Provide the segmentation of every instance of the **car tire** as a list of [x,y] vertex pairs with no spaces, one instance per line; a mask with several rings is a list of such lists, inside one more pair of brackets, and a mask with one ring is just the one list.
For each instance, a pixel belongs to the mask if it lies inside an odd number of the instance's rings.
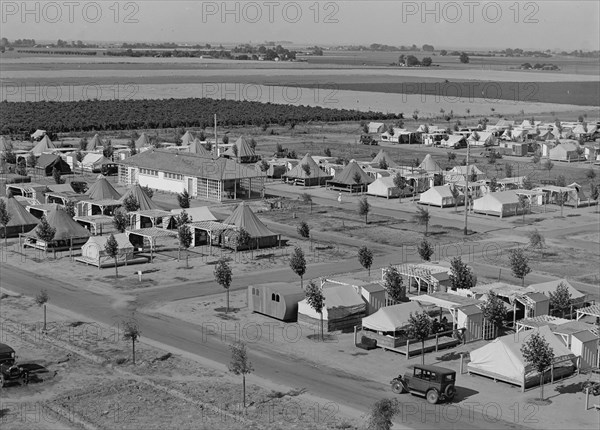
[[392,391],[396,394],[402,394],[406,392],[404,385],[402,381],[395,381],[392,385]]
[[456,389],[454,385],[448,385],[445,390],[444,393],[445,397],[450,400],[452,400],[456,394]]
[[427,402],[431,404],[437,404],[439,399],[439,394],[436,389],[432,389],[428,391],[426,395]]

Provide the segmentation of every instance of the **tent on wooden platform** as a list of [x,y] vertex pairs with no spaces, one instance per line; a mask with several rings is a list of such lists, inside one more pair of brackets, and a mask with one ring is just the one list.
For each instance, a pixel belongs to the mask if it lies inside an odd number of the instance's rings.
[[[329,286],[325,285],[322,289],[323,294],[325,298],[325,306],[323,310],[324,333],[339,330],[348,330],[359,324],[362,319],[366,314],[366,303],[354,287],[347,285],[337,285]],[[320,321],[321,315],[314,310],[305,299],[298,303],[298,322],[306,324],[315,327],[316,331],[320,326]]]
[[96,200],[118,200],[122,197],[104,176],[100,175],[95,183],[88,189],[87,194],[89,199]]
[[162,208],[152,201],[150,197],[146,193],[140,185],[136,183],[120,198],[120,201],[123,202],[131,196],[135,197],[135,198],[139,205],[139,210],[162,210]]
[[[305,186],[323,185],[333,177],[324,172],[312,158],[308,152],[300,162],[288,172],[283,175],[284,181]],[[307,168],[302,166],[309,166]],[[308,172],[304,169],[308,169]]]
[[377,155],[373,158],[372,163],[375,163],[378,167],[383,161],[388,167],[389,168],[398,167],[399,165],[394,161],[392,159],[388,153],[383,149],[381,149]]
[[[25,233],[30,231],[37,226],[39,220],[27,211],[24,206],[19,203],[14,197],[1,198],[5,202],[7,211],[10,216],[10,220],[6,226],[6,237],[18,237],[19,233]],[[0,237],[4,237],[5,233],[4,225],[0,229]]]
[[252,249],[272,247],[277,245],[279,241],[279,236],[267,228],[264,224],[254,213],[249,206],[242,202],[235,209],[229,217],[223,221],[223,224],[236,226],[237,230],[225,230],[224,246],[240,249],[245,249],[237,246],[237,240],[239,229],[243,229],[250,235],[251,239],[246,249]]
[[56,230],[53,238],[50,242],[46,242],[40,239],[37,234],[39,230],[41,222],[36,229],[22,235],[25,239],[25,246],[28,246],[46,250],[51,249],[55,250],[80,249],[91,235],[89,231],[78,223],[64,210],[57,207],[49,212],[46,218],[49,225]]
[[[107,235],[103,236],[92,236],[82,247],[82,256],[74,259],[81,262],[101,268],[115,266],[115,259],[106,253],[105,246],[110,236]],[[127,234],[123,233],[113,234],[118,244],[119,251],[116,263],[118,266],[148,262],[146,258],[142,257],[134,258],[134,247],[131,243]]]
[[374,182],[374,178],[370,177],[358,164],[356,161],[352,160],[346,165],[342,171],[335,175],[333,179],[327,181],[327,186],[334,189],[352,192],[358,192],[365,191],[370,183]]
[[[485,376],[512,384],[520,386],[523,391],[527,387],[539,384],[540,374],[525,362],[521,347],[533,333],[538,333],[549,343],[554,352],[555,358],[552,366],[555,379],[560,376],[571,375],[575,369],[575,356],[552,332],[548,326],[543,326],[535,330],[526,330],[500,337],[470,353],[471,360],[467,366],[469,373]],[[549,370],[545,375],[548,379],[552,378]]]

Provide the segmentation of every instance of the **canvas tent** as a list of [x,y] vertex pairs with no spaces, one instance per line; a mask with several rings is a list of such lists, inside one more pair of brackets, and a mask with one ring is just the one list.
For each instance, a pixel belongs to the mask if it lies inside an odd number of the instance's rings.
[[183,209],[180,208],[176,209],[171,209],[171,213],[175,216],[180,216],[181,212],[185,211],[191,220],[192,222],[209,221],[216,221],[216,218],[209,209],[208,207],[204,206],[200,207],[196,207]]
[[579,146],[577,141],[570,141],[566,140],[557,145],[549,151],[549,159],[557,161],[567,161],[567,162],[579,160],[580,156],[578,152]]
[[[352,160],[346,165],[342,171],[335,175],[335,177],[327,182],[327,186],[334,189],[348,191],[352,192],[356,191],[360,192],[365,190],[369,184],[373,182],[374,180],[360,168],[356,161]],[[358,182],[354,179],[359,178]]]
[[298,302],[305,298],[305,294],[298,284],[285,282],[276,282],[259,285],[252,285],[248,286],[247,297],[249,311],[260,313],[283,321],[296,321],[298,314]]
[[[228,218],[223,221],[223,224],[234,225],[239,229],[243,229],[250,234],[251,240],[248,246],[251,249],[277,246],[278,242],[278,235],[269,230],[259,218],[254,213],[249,206],[242,202],[236,208]],[[226,235],[224,244],[229,246],[236,247],[237,230],[228,230],[223,233]]]
[[372,134],[373,133],[379,133],[383,130],[384,126],[384,123],[376,122],[370,122],[368,125],[368,133]]
[[[81,248],[82,255],[75,260],[100,267],[114,267],[115,263],[115,259],[107,254],[105,250],[105,246],[110,236],[105,235],[103,236],[91,236],[88,240]],[[134,248],[128,237],[125,233],[113,234],[117,242],[119,250],[117,258],[117,265],[125,265],[137,262],[148,261],[144,258],[140,261],[134,261]]]
[[139,205],[139,210],[143,211],[156,209],[157,210],[163,210],[155,203],[150,198],[139,184],[134,184],[120,199],[121,203],[131,196],[135,197]]
[[587,295],[581,292],[576,289],[565,279],[560,279],[552,281],[534,284],[529,285],[525,290],[533,292],[541,293],[549,297],[551,293],[555,293],[557,288],[559,284],[563,283],[567,288],[571,296],[571,302],[575,305],[579,305],[585,303],[587,298]]
[[418,302],[410,302],[383,307],[373,314],[362,319],[362,325],[363,329],[367,329],[372,331],[384,333],[394,333],[407,328],[409,325],[409,317],[411,313],[421,312],[423,308]]
[[11,142],[4,136],[0,136],[0,152],[4,152],[8,150],[12,150],[13,148],[12,142]]
[[521,207],[519,203],[519,198],[517,194],[514,190],[507,190],[509,191],[491,192],[473,201],[473,211],[476,213],[499,216],[501,218],[514,215],[521,214],[526,208]]
[[190,131],[186,131],[185,134],[180,138],[182,146],[188,146],[194,141],[194,137],[191,133]]
[[39,156],[43,154],[44,153],[51,152],[51,150],[56,148],[56,147],[51,141],[46,134],[34,147],[31,151],[35,156]]
[[197,138],[192,142],[190,143],[188,148],[188,152],[207,157],[212,157],[212,153],[206,149],[198,138]]
[[135,142],[135,146],[137,149],[150,146],[150,141],[146,133],[142,132],[138,139]]
[[[231,158],[236,159],[241,163],[255,163],[259,158],[252,147],[251,148],[250,141],[244,136],[240,136],[232,146],[225,151],[222,155],[227,158]],[[237,150],[232,149],[235,147]]]
[[54,167],[62,174],[70,174],[71,170],[70,166],[62,159],[60,155],[56,154],[51,154],[45,153],[40,156],[37,161],[36,168],[42,175],[47,176],[51,176],[53,173]]
[[46,218],[49,225],[56,230],[52,241],[47,243],[40,239],[37,234],[39,227],[23,235],[26,240],[24,245],[42,249],[52,249],[56,250],[73,248],[78,249],[85,243],[90,236],[90,232],[70,217],[67,212],[60,208],[55,208],[49,212]]
[[93,200],[117,200],[121,198],[121,196],[104,176],[100,175],[95,183],[88,189],[87,193],[89,198]]
[[[554,352],[554,369],[555,375],[565,376],[572,373],[575,368],[575,356],[552,332],[547,325],[534,330],[525,330],[518,333],[500,337],[470,353],[471,360],[467,366],[469,373],[481,375],[520,386],[523,390],[527,387],[538,384],[540,375],[526,363],[521,350],[522,345],[526,342],[528,337],[537,332],[549,343]],[[550,372],[546,372],[546,377],[550,377]]]
[[[25,207],[18,202],[14,197],[3,198],[1,199],[5,202],[7,211],[10,216],[10,220],[6,226],[6,237],[17,237],[21,233],[25,233],[30,231],[38,225],[39,220],[25,209]],[[0,229],[0,237],[4,237],[5,232],[4,225]]]
[[381,149],[377,155],[373,158],[372,163],[375,163],[378,168],[382,161],[385,161],[385,164],[390,168],[398,167],[398,164],[392,160],[392,159],[387,152],[383,149]]
[[[317,164],[310,155],[308,152],[297,165],[288,172],[283,175],[284,181],[305,186],[323,185],[328,180],[332,179],[332,176],[325,173]],[[309,174],[305,170],[304,165],[307,165],[309,169]]]
[[467,141],[463,135],[447,135],[447,139],[445,137],[438,142],[441,147],[456,148],[455,149],[459,148],[463,148],[467,146]]
[[104,143],[97,133],[95,134],[92,139],[88,141],[85,150],[88,151],[93,151],[97,150],[101,147],[104,147]]
[[95,168],[100,167],[105,164],[111,164],[114,162],[109,159],[105,157],[102,153],[87,153],[81,162],[83,169],[91,171]]
[[443,171],[441,167],[438,162],[433,159],[430,154],[427,154],[419,166],[419,169],[425,170],[426,172],[431,173],[439,173]]
[[[349,329],[360,323],[361,319],[366,315],[366,304],[360,295],[352,286],[346,285],[323,286],[322,291],[325,298],[325,306],[322,312],[323,313],[324,331],[329,332],[337,330],[342,330]],[[304,299],[298,303],[298,322],[316,327],[320,327],[320,314],[315,311]]]
[[423,204],[433,206],[437,206],[442,208],[452,206],[456,206],[464,204],[464,194],[459,191],[459,195],[456,200],[453,196],[451,190],[452,185],[448,184],[446,185],[436,186],[432,187],[420,195],[419,204]]

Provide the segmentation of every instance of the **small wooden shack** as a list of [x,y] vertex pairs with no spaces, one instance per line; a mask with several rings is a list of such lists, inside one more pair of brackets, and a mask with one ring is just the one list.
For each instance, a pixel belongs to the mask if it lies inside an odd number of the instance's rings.
[[277,282],[266,284],[248,286],[248,293],[247,298],[248,308],[253,312],[259,313],[284,321],[296,321],[298,316],[298,303],[305,298],[305,294],[298,284],[283,282]]

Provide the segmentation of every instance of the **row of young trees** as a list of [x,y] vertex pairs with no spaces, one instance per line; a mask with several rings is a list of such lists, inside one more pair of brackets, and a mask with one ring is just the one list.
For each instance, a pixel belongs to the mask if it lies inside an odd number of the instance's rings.
[[9,134],[30,133],[40,128],[54,132],[115,130],[151,128],[199,127],[204,128],[213,126],[215,112],[219,113],[219,124],[226,127],[236,125],[244,126],[253,125],[276,124],[281,125],[302,123],[310,121],[323,121],[328,122],[388,119],[397,119],[397,115],[378,112],[362,112],[355,110],[274,104],[246,101],[220,99],[216,100],[204,98],[188,98],[188,99],[114,100],[95,100],[60,102],[45,101],[35,102],[1,102],[3,114],[0,120],[0,133],[4,135]]

